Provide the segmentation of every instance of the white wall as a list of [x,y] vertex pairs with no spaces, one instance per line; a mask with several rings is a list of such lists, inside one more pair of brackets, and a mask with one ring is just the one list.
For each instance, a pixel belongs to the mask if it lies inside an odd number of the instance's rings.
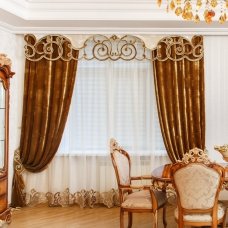
[[16,35],[0,30],[0,39],[1,43],[0,48],[0,53],[6,54],[12,61],[12,65],[11,69],[15,74],[10,82],[10,103],[9,126],[9,203],[11,200],[11,191],[13,171],[13,157],[15,149],[17,149],[19,145],[20,135],[20,127],[21,123],[23,91],[24,75],[24,40],[22,35]]
[[228,143],[228,120],[227,116],[228,112],[228,92],[227,88],[228,82],[228,69],[227,65],[228,53],[228,36],[204,36],[204,50],[205,62],[204,66],[205,72],[205,95],[206,117],[206,146],[209,152],[210,157],[218,162],[224,162],[220,153],[214,150],[214,145],[222,145]]

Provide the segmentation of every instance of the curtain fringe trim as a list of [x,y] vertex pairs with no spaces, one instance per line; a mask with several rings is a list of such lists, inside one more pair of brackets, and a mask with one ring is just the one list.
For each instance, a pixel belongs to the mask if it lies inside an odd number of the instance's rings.
[[119,195],[118,190],[114,189],[109,190],[111,191],[101,193],[94,190],[93,189],[89,190],[83,190],[73,193],[70,192],[68,187],[67,189],[62,192],[58,192],[54,193],[50,192],[45,193],[39,192],[34,189],[33,188],[30,192],[26,193],[26,205],[29,206],[35,206],[38,204],[42,203],[46,203],[51,207],[55,207],[59,206],[66,207],[71,206],[76,204],[80,206],[82,208],[88,207],[92,208],[97,204],[102,204],[110,208],[114,206],[119,206]]

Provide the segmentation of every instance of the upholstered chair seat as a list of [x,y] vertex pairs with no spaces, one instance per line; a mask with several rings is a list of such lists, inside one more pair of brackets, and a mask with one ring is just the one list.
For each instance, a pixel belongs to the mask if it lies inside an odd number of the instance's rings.
[[[153,208],[151,196],[149,190],[140,190],[142,191],[137,191],[127,195],[121,205],[121,207],[125,208],[140,209],[151,209]],[[167,202],[165,193],[161,191],[154,191],[158,204],[158,208],[159,208],[163,207],[166,203]]]
[[151,176],[143,176],[131,177],[131,162],[129,154],[119,146],[115,139],[110,139],[110,149],[111,157],[115,172],[117,180],[119,192],[120,200],[120,228],[124,228],[124,213],[127,212],[128,214],[128,228],[132,228],[132,223],[133,213],[151,213],[155,216],[151,216],[154,218],[153,224],[154,224],[153,228],[158,228],[157,214],[159,209],[163,207],[163,224],[165,228],[167,226],[166,219],[165,214],[166,216],[166,208],[167,198],[165,192],[159,191],[154,190],[152,186],[133,186],[132,182],[136,180],[148,179],[151,180]]

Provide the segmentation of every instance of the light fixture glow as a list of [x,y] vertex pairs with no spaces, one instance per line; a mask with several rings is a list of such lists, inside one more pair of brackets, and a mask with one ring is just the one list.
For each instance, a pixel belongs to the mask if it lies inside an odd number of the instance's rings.
[[[210,24],[216,17],[220,24],[223,24],[227,19],[226,11],[228,7],[228,0],[165,0],[167,1],[166,8],[167,12],[172,11],[178,16],[181,16],[183,19],[196,22],[197,23],[204,19],[206,23]],[[162,0],[157,0],[157,3],[160,8],[162,1]]]

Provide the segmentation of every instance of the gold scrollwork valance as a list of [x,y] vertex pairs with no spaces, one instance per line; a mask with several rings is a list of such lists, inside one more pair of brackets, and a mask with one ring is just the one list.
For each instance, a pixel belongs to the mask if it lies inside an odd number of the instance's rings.
[[152,60],[167,61],[165,60],[169,59],[173,61],[180,61],[184,59],[188,59],[190,61],[197,61],[201,59],[204,55],[203,46],[203,37],[201,36],[193,36],[191,42],[187,39],[183,37],[179,36],[175,36],[171,37],[166,37],[162,39],[158,42],[157,46],[152,52]]
[[144,41],[139,38],[135,36],[130,35],[126,35],[122,37],[119,37],[115,35],[112,35],[109,39],[107,36],[101,35],[94,35],[87,39],[84,44],[84,48],[82,48],[83,53],[82,57],[88,60],[96,59],[102,61],[110,59],[111,60],[115,61],[120,59],[128,61],[135,59],[138,60],[150,59],[150,54],[151,56],[150,50],[146,47]]
[[[60,59],[67,61],[74,59],[76,60],[80,59],[91,60],[95,59],[101,61],[110,60],[115,61],[120,59],[128,61],[135,59],[138,60],[155,60],[164,61],[168,59],[175,61],[179,61],[185,58],[191,61],[197,61],[203,57],[203,36],[194,36],[190,42],[187,38],[179,36],[172,36],[166,37],[160,40],[157,45],[156,48],[152,49],[147,48],[143,40],[137,36],[127,35],[120,37],[113,35],[110,37],[103,35],[94,35],[87,38],[81,47],[74,47],[69,39],[62,35],[47,35],[38,40],[34,35],[28,34],[24,37],[26,42],[25,49],[25,55],[28,60],[33,61],[38,61],[44,58],[53,61]],[[75,50],[79,50],[79,56],[77,56]]]
[[48,60],[54,61],[60,59],[65,60],[63,61],[68,61],[72,59],[77,59],[77,56],[72,55],[74,54],[73,50],[75,49],[72,45],[70,40],[64,36],[60,35],[48,35],[42,38],[37,41],[35,36],[31,34],[27,34],[24,38],[27,44],[25,46],[25,55],[28,60],[33,61],[38,61],[44,58]]

